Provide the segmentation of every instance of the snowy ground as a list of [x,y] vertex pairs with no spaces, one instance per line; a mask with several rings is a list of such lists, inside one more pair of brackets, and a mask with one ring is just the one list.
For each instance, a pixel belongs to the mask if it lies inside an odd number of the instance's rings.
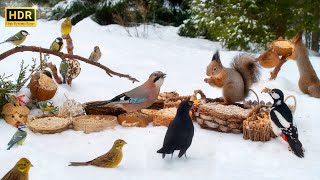
[[[60,134],[49,135],[35,134],[30,131],[28,137],[23,146],[15,147],[11,151],[6,151],[6,144],[17,129],[8,125],[1,119],[0,124],[0,178],[22,157],[28,157],[34,165],[30,172],[30,180],[116,179],[144,179],[148,180],[161,179],[228,179],[232,180],[236,178],[249,179],[300,179],[316,180],[320,179],[320,133],[319,129],[320,123],[318,113],[320,105],[320,100],[305,95],[300,92],[297,85],[298,71],[295,62],[291,61],[285,64],[277,79],[271,82],[267,80],[269,75],[269,70],[264,69],[261,81],[252,88],[259,92],[265,87],[282,89],[286,95],[293,95],[297,97],[298,105],[295,118],[306,153],[304,159],[297,158],[288,151],[286,143],[280,138],[264,143],[243,140],[242,135],[226,134],[205,130],[195,124],[195,134],[192,145],[188,151],[188,159],[178,159],[175,154],[174,159],[167,158],[163,160],[160,154],[155,153],[162,145],[166,127],[129,128],[117,127],[113,130],[107,130],[102,132],[89,134],[69,130]],[[100,46],[103,56],[100,62],[116,71],[129,74],[137,78],[142,82],[154,71],[161,70],[168,74],[161,91],[177,91],[183,95],[191,95],[195,89],[201,89],[210,97],[216,97],[221,96],[221,90],[212,88],[203,82],[206,66],[210,61],[213,52],[217,49],[221,49],[221,57],[223,64],[228,65],[233,57],[240,52],[235,52],[222,50],[220,45],[206,40],[179,37],[176,33],[178,29],[172,27],[148,26],[148,38],[129,37],[125,29],[116,25],[100,26],[89,19],[85,19],[74,27],[71,35],[75,46],[74,53],[87,57],[96,45]],[[61,105],[65,99],[64,94],[68,97],[81,102],[108,99],[138,85],[132,83],[126,79],[117,77],[109,78],[104,71],[81,62],[82,71],[78,78],[73,81],[72,88],[65,85],[59,86],[58,94],[53,99],[57,105]],[[114,140],[122,137],[128,144],[124,148],[124,159],[116,169],[107,169],[92,167],[67,167],[69,161],[86,161],[105,153],[111,146]],[[60,22],[54,21],[49,22],[40,20],[36,28],[24,28],[31,34],[24,44],[48,47],[55,38],[60,35]],[[31,62],[31,57],[39,58],[37,53],[24,52],[12,56],[0,62],[0,73],[17,74],[21,60],[25,59],[26,63]],[[19,31],[20,28],[0,28],[1,41]],[[314,67],[320,77],[320,58],[310,57]],[[1,53],[13,47],[11,44],[1,44],[0,49]],[[261,98],[266,101],[272,100],[267,95],[261,94]],[[51,60],[58,65],[59,59],[52,56]],[[0,24],[4,24],[4,20],[0,17]],[[132,35],[136,33],[135,29],[131,29]]]

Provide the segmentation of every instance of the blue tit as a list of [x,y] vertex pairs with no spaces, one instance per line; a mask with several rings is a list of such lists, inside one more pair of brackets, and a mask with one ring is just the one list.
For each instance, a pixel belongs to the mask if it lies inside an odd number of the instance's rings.
[[27,128],[25,124],[23,124],[19,123],[18,125],[17,123],[18,129],[11,139],[9,143],[7,144],[8,146],[7,150],[10,150],[13,146],[17,144],[18,145],[22,145],[22,144],[25,140],[27,136],[26,128]]
[[22,30],[20,31],[3,42],[0,43],[1,44],[6,42],[10,42],[15,45],[17,46],[23,43],[25,40],[28,34],[29,36],[29,33],[27,31],[23,30]]

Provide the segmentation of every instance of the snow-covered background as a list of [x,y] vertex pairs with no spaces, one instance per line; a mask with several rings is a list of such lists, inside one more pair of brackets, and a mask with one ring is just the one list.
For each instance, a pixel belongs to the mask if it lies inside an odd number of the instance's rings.
[[[304,95],[299,91],[297,83],[299,75],[297,67],[294,61],[290,61],[283,66],[276,81],[268,81],[270,69],[262,69],[261,81],[253,86],[254,91],[259,92],[265,87],[282,89],[286,95],[293,95],[297,97],[298,104],[294,119],[298,127],[301,141],[306,149],[305,158],[301,159],[289,152],[286,144],[280,137],[264,143],[243,140],[242,135],[226,134],[202,129],[195,123],[195,134],[192,145],[187,152],[188,159],[176,157],[177,152],[172,160],[168,157],[164,160],[156,152],[162,145],[166,127],[153,127],[151,123],[147,128],[125,128],[118,126],[114,129],[90,134],[69,130],[59,134],[49,135],[35,134],[29,131],[27,139],[23,146],[15,147],[10,151],[6,151],[6,145],[16,130],[0,119],[0,178],[22,157],[30,159],[34,166],[30,172],[30,180],[63,180],[112,179],[137,179],[141,180],[168,179],[228,179],[232,180],[237,178],[248,179],[300,179],[316,180],[320,179],[320,121],[319,116],[320,100]],[[129,29],[133,37],[129,36],[125,28],[116,25],[100,26],[88,18],[75,25],[71,34],[74,45],[74,53],[85,57],[89,56],[94,46],[98,45],[103,53],[100,63],[105,65],[116,71],[129,74],[143,82],[153,71],[160,70],[168,74],[161,91],[176,91],[183,95],[191,95],[195,89],[202,89],[208,97],[216,97],[221,96],[221,90],[211,87],[203,82],[206,67],[215,51],[219,48],[223,64],[228,66],[234,56],[241,52],[226,51],[217,43],[201,39],[184,38],[177,35],[178,28],[158,26],[148,26],[147,36],[143,38],[138,38],[133,35],[137,33],[142,35],[143,27]],[[110,78],[103,70],[81,62],[82,72],[73,82],[72,87],[60,84],[57,95],[52,99],[56,105],[61,105],[66,99],[64,95],[80,102],[109,99],[140,84],[131,82],[126,79],[116,77]],[[106,169],[94,167],[68,167],[69,161],[85,161],[90,160],[106,152],[117,138],[122,138],[128,143],[124,148],[124,159],[116,169]],[[60,25],[62,21],[51,21],[39,20],[36,28],[25,28],[30,34],[24,44],[45,47],[49,47],[52,41],[60,35]],[[19,70],[20,61],[24,59],[26,63],[31,63],[31,57],[39,58],[38,53],[24,52],[15,54],[0,62],[0,73],[14,74],[15,78]],[[0,28],[0,42],[18,31],[22,28]],[[309,57],[319,77],[320,75],[320,57]],[[6,43],[0,46],[0,53],[12,48],[11,44]],[[265,94],[258,94],[265,101],[271,101],[270,97]],[[52,56],[50,60],[59,65],[59,58]],[[4,19],[0,17],[0,24],[4,24]],[[255,99],[252,94],[248,99]]]

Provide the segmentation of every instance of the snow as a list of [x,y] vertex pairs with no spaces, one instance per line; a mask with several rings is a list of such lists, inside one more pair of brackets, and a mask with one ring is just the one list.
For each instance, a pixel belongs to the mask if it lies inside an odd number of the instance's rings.
[[[191,146],[187,153],[189,159],[177,158],[177,152],[173,158],[161,159],[161,155],[156,153],[162,144],[167,127],[154,127],[150,125],[146,128],[126,128],[118,126],[114,129],[90,134],[69,130],[59,134],[47,135],[35,134],[28,130],[28,136],[23,146],[15,147],[10,151],[6,151],[6,144],[17,129],[8,125],[1,119],[0,124],[0,162],[0,178],[22,157],[28,157],[34,165],[30,172],[30,180],[111,179],[185,179],[223,179],[232,180],[236,178],[251,179],[304,179],[313,180],[320,179],[320,133],[319,129],[320,123],[318,113],[320,105],[319,100],[303,94],[298,89],[297,81],[299,76],[297,67],[294,61],[290,61],[283,66],[276,81],[268,81],[270,69],[262,69],[261,81],[253,86],[254,91],[259,92],[265,87],[282,89],[286,96],[293,95],[297,97],[298,105],[294,117],[299,130],[301,142],[306,150],[305,159],[298,158],[288,151],[286,143],[280,138],[274,139],[268,142],[255,142],[243,140],[242,135],[226,134],[202,129],[195,123],[195,135]],[[153,71],[160,70],[168,74],[161,91],[176,91],[183,95],[191,95],[195,89],[202,89],[208,97],[216,97],[221,96],[221,90],[210,86],[204,83],[206,66],[210,62],[213,52],[219,48],[223,64],[227,66],[239,52],[235,51],[226,51],[217,43],[201,39],[184,38],[177,35],[178,29],[173,27],[153,26],[147,26],[148,32],[144,38],[130,37],[126,29],[117,25],[99,26],[88,18],[77,24],[73,29],[71,34],[75,48],[73,53],[88,57],[94,46],[98,45],[103,53],[101,63],[116,71],[129,74],[143,82]],[[73,81],[72,87],[65,85],[59,85],[58,94],[52,99],[56,105],[62,105],[66,99],[64,95],[80,102],[108,99],[141,83],[132,83],[126,79],[116,77],[110,78],[103,71],[85,63],[81,63],[82,71],[78,78]],[[69,161],[85,161],[90,160],[108,151],[114,140],[121,138],[128,143],[124,148],[124,159],[116,169],[106,169],[94,167],[67,167]],[[48,47],[55,38],[60,35],[60,25],[62,21],[51,21],[39,20],[36,28],[25,28],[30,34],[24,44]],[[28,52],[15,54],[0,62],[0,73],[14,74],[13,80],[18,72],[20,61],[24,59],[26,63],[31,62],[32,57],[39,58],[39,54]],[[17,32],[22,28],[1,28],[1,41]],[[310,56],[312,63],[320,77],[320,57]],[[0,53],[14,47],[7,43],[0,46]],[[130,27],[128,31],[138,34],[143,32],[143,26],[136,29]],[[270,97],[265,94],[258,94],[263,101],[271,101]],[[59,58],[52,56],[50,60],[56,64],[60,63]],[[0,24],[4,23],[4,19],[0,17]],[[247,99],[254,99],[253,94]],[[40,113],[38,110],[31,113]]]

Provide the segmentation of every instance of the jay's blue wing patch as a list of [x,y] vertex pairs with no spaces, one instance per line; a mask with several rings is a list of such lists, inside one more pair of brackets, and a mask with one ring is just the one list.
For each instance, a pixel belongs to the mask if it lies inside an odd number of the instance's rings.
[[144,102],[146,99],[144,98],[130,98],[129,101],[130,104],[136,104]]

